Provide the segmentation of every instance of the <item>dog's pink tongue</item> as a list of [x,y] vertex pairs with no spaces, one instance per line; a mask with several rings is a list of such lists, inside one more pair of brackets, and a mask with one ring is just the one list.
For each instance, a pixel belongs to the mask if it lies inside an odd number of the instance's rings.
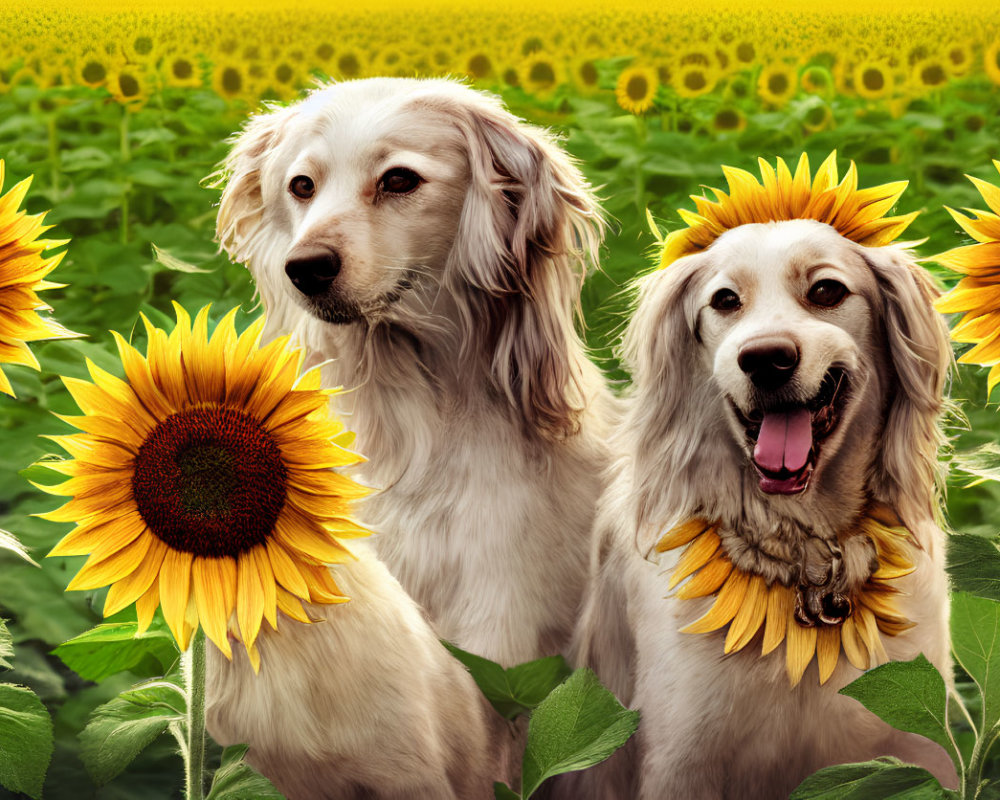
[[805,466],[812,445],[811,416],[807,409],[802,408],[785,412],[771,412],[764,415],[754,452],[754,460],[762,468],[772,472],[778,472],[783,468],[794,473]]

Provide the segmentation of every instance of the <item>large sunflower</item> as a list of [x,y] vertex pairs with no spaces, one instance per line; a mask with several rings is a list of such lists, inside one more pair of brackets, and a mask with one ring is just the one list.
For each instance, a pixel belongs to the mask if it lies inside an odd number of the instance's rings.
[[327,411],[331,390],[322,390],[317,368],[297,379],[303,354],[288,347],[287,336],[260,347],[262,319],[237,336],[233,311],[223,318],[209,341],[207,307],[192,320],[176,305],[177,325],[169,335],[143,318],[148,336],[146,357],[115,333],[126,381],[88,364],[93,383],[64,377],[64,382],[85,415],[64,419],[83,433],[53,437],[74,459],[48,466],[68,476],[64,483],[44,490],[73,499],[43,518],[78,524],[48,555],[90,555],[68,588],[81,591],[111,584],[104,609],[105,617],[136,603],[140,629],[147,628],[158,605],[182,650],[199,624],[220,650],[231,658],[228,628],[243,641],[255,670],[260,668],[255,644],[263,619],[277,629],[277,610],[300,622],[310,622],[300,602],[337,603],[346,601],[324,565],[352,558],[338,539],[368,535],[350,516],[352,500],[368,493],[364,487],[330,469],[358,463],[361,457],[346,449],[353,437]]
[[[71,337],[75,335],[54,321],[39,315],[38,311],[47,308],[37,296],[37,292],[60,286],[43,279],[62,261],[66,251],[46,257],[43,252],[66,243],[62,241],[38,239],[40,235],[51,227],[42,225],[45,214],[29,215],[19,208],[31,183],[30,176],[16,185],[0,198],[0,363],[23,364],[38,369],[39,365],[26,343],[46,339]],[[13,395],[11,384],[0,368],[0,392]],[[4,161],[0,159],[0,191],[4,182]]]
[[[980,192],[990,211],[965,209],[976,216],[969,218],[950,208],[947,209],[955,220],[977,243],[952,249],[930,259],[964,275],[955,287],[935,302],[937,310],[944,313],[964,312],[964,316],[951,330],[951,336],[955,341],[976,344],[959,357],[958,361],[991,367],[988,377],[988,394],[1000,381],[1000,188],[972,176],[968,176]],[[994,166],[1000,171],[1000,161],[994,161]]]
[[894,217],[886,217],[907,186],[906,180],[858,190],[858,175],[853,161],[839,184],[835,150],[823,163],[812,179],[808,156],[803,152],[793,176],[783,159],[777,158],[776,169],[763,159],[758,159],[762,182],[745,170],[724,166],[722,170],[729,184],[729,194],[713,188],[714,200],[692,194],[698,213],[680,209],[679,214],[688,227],[672,232],[664,241],[660,257],[660,268],[665,267],[680,257],[703,250],[727,230],[746,224],[797,219],[812,219],[829,224],[845,237],[868,246],[882,246],[895,240],[916,217],[916,212]]
[[630,113],[638,115],[643,113],[652,107],[658,87],[658,78],[655,70],[649,67],[639,66],[623,70],[617,81],[615,92],[619,106]]

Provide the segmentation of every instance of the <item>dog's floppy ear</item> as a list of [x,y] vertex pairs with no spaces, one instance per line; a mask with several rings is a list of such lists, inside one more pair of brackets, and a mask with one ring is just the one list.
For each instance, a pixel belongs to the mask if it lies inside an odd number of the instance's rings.
[[698,323],[697,287],[713,256],[708,251],[680,259],[664,270],[658,270],[640,279],[635,310],[622,341],[621,357],[632,378],[632,396],[626,420],[619,430],[630,432],[620,448],[635,461],[633,473],[637,482],[633,487],[637,520],[637,547],[645,556],[663,533],[662,524],[676,515],[694,512],[698,494],[690,475],[704,474],[702,464],[724,464],[727,458],[716,451],[728,441],[726,437],[706,437],[706,428],[718,423],[720,391],[707,374],[699,374],[700,346]]
[[525,124],[483,94],[449,105],[448,110],[465,136],[470,166],[470,181],[448,270],[455,296],[465,297],[463,341],[487,347],[494,381],[535,432],[554,439],[575,433],[579,415],[587,401],[581,383],[583,349],[574,325],[586,263],[595,263],[604,227],[595,198],[579,170],[548,134]]
[[934,505],[928,506],[928,499],[940,482],[941,474],[937,455],[943,439],[938,423],[943,406],[943,390],[952,356],[946,324],[932,306],[933,300],[939,293],[928,274],[916,264],[909,252],[900,247],[862,248],[863,256],[875,275],[882,305],[882,317],[896,384],[890,388],[891,397],[884,431],[880,443],[874,478],[876,488],[911,527],[919,520],[935,513]]
[[276,143],[286,120],[294,111],[290,107],[253,115],[233,140],[234,144],[218,171],[208,178],[208,184],[215,187],[223,186],[217,217],[216,231],[218,240],[233,261],[242,263],[251,259],[253,238],[260,231],[264,208],[262,196],[261,173],[270,150]]

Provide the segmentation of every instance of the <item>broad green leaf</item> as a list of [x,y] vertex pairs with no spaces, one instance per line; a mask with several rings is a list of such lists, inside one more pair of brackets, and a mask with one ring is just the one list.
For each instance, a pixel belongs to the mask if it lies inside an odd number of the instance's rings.
[[27,550],[14,535],[4,530],[0,530],[0,550],[5,550],[14,553],[27,562],[37,567],[40,566],[30,556]]
[[842,689],[839,693],[855,698],[876,715],[897,729],[922,735],[943,746],[957,764],[957,753],[949,734],[946,709],[946,689],[944,681],[937,669],[922,654],[908,662],[890,662],[870,670]]
[[0,785],[16,793],[21,792],[32,798],[40,798],[45,775],[54,749],[52,720],[39,698],[27,688],[6,684],[0,684]]
[[221,765],[214,775],[211,788],[206,800],[280,800],[284,800],[283,795],[271,784],[269,780],[257,772],[243,760],[248,748],[246,744],[227,747],[223,754]]
[[867,762],[836,765],[820,770],[804,780],[790,796],[790,800],[893,800],[942,800],[949,795],[931,774],[924,769],[913,765],[904,764],[896,759],[887,757]]
[[498,712],[506,718],[511,719],[534,708],[557,686],[564,681],[571,671],[561,656],[547,657],[505,669],[495,662],[463,650],[445,641],[446,647],[469,671],[484,695]]
[[165,249],[159,247],[155,244],[152,244],[153,253],[156,261],[168,269],[179,272],[192,274],[197,273],[208,273],[212,271],[195,266],[175,256]]
[[501,782],[494,782],[494,794],[495,800],[520,800],[521,796],[508,787],[507,785]]
[[1000,552],[990,540],[978,536],[966,534],[954,534],[948,537],[948,570],[952,579],[953,587],[957,590],[1000,601]]
[[167,729],[171,722],[184,720],[185,716],[178,699],[176,688],[161,682],[157,684],[143,685],[127,692],[97,708],[86,727],[80,734],[80,755],[88,772],[97,785],[104,785],[121,773],[147,746]]
[[952,647],[956,660],[976,683],[983,698],[983,707],[980,734],[988,730],[1000,720],[1000,603],[958,591],[951,596],[951,627]]
[[137,634],[138,626],[136,622],[123,622],[102,624],[60,645],[53,651],[68,666],[84,678],[98,682],[111,675],[128,670],[141,677],[151,677],[164,674],[178,657],[178,650],[171,634],[167,630],[151,628],[141,635]]
[[0,668],[9,670],[12,666],[11,659],[13,659],[14,654],[12,638],[4,620],[0,617]]
[[532,712],[522,767],[522,796],[528,799],[547,778],[563,773],[584,769],[605,760],[628,740],[637,729],[639,713],[625,709],[610,691],[602,686],[596,675],[588,669],[578,669]]
[[1000,445],[994,442],[989,442],[970,452],[956,453],[952,460],[951,465],[954,471],[964,473],[974,479],[968,486],[973,486],[985,481],[1000,481]]

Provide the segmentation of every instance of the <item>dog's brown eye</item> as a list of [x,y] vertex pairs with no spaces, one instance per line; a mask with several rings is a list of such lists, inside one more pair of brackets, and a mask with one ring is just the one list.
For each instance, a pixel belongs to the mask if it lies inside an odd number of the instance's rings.
[[841,283],[835,280],[829,279],[825,279],[817,282],[810,288],[807,297],[810,302],[821,307],[833,307],[841,303],[848,293],[848,289]]
[[289,191],[295,196],[301,199],[309,199],[315,194],[315,186],[313,181],[310,177],[303,175],[293,177],[289,185]]
[[732,311],[741,307],[741,302],[739,296],[733,291],[729,289],[720,289],[712,296],[710,304],[713,309],[721,312]]
[[391,168],[380,179],[378,187],[381,192],[392,194],[406,194],[416,189],[424,180],[419,175],[411,170],[404,168]]

